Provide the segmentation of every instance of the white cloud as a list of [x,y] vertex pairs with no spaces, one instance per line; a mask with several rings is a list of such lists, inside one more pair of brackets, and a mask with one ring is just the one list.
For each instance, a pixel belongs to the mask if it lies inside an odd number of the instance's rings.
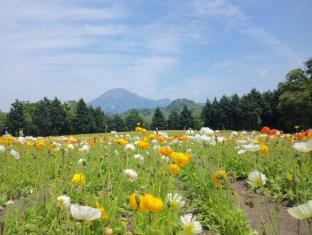
[[237,6],[225,0],[194,0],[194,8],[196,13],[198,17],[211,17],[222,20],[225,24],[229,28],[245,34],[254,39],[260,43],[265,45],[274,51],[278,54],[288,59],[297,64],[301,64],[304,59],[296,54],[290,47],[280,40],[276,38],[264,29],[253,25],[252,23],[243,11]]
[[200,16],[205,16],[217,18],[222,18],[220,19],[225,20],[228,25],[232,26],[236,26],[241,25],[246,22],[248,18],[247,17],[238,7],[224,0],[195,0],[194,2],[194,6],[196,13]]

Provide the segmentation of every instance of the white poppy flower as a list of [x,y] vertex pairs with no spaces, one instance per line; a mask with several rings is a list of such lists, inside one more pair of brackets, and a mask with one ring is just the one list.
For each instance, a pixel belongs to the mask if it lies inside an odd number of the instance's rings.
[[134,145],[130,143],[131,144],[126,144],[125,146],[125,150],[128,152],[136,151],[134,150],[136,149]]
[[214,132],[214,131],[208,127],[202,127],[200,130],[200,134],[210,135],[215,133]]
[[97,219],[101,217],[101,212],[99,209],[90,207],[88,206],[82,206],[75,204],[71,204],[70,207],[70,213],[74,219],[81,220],[89,221]]
[[259,151],[260,147],[260,145],[256,144],[249,144],[241,146],[246,150],[252,152],[254,152]]
[[72,144],[68,144],[67,147],[67,149],[75,149],[74,145]]
[[18,142],[22,145],[24,145],[26,140],[24,137],[18,137]]
[[237,154],[240,155],[247,153],[246,152],[246,150],[244,149],[242,149],[238,151]]
[[126,169],[123,171],[125,175],[126,175],[129,180],[129,181],[133,182],[137,179],[138,175],[134,170],[130,169]]
[[80,158],[78,162],[78,164],[85,166],[86,164],[86,159],[84,158]]
[[169,161],[169,157],[163,155],[162,154],[161,159],[167,162]]
[[90,146],[86,144],[85,144],[77,151],[82,152],[88,152],[90,150]]
[[298,143],[294,143],[292,147],[298,151],[308,153],[306,152],[311,152],[312,150],[312,139],[309,140],[309,141]]
[[200,223],[201,222],[195,221],[196,217],[191,214],[186,214],[188,215],[180,216],[180,219],[184,234],[190,235],[194,235],[199,234],[202,232],[202,227]]
[[197,141],[197,142],[205,144],[206,142],[207,144],[211,142],[212,138],[206,135],[196,135],[195,138]]
[[299,205],[295,207],[290,208],[288,209],[288,213],[295,218],[300,220],[305,219],[311,218],[312,216],[312,200],[309,200],[307,203]]
[[169,193],[166,197],[166,199],[170,207],[176,209],[182,208],[185,204],[185,201],[182,200],[182,196],[181,196],[178,194]]
[[14,159],[19,160],[20,158],[20,154],[16,151],[13,149],[10,151],[10,155],[13,156]]
[[1,145],[0,146],[0,153],[6,152],[5,151],[5,146]]
[[65,206],[67,209],[70,205],[70,197],[66,196],[67,195],[63,195],[58,197],[57,198],[57,199],[59,206],[64,208]]
[[253,187],[253,188],[257,188],[261,186],[265,185],[266,181],[267,181],[267,177],[265,175],[258,171],[254,171],[252,172],[248,175],[248,179],[247,183]]
[[144,157],[140,154],[135,154],[134,156],[134,160],[135,159],[142,161],[144,160]]

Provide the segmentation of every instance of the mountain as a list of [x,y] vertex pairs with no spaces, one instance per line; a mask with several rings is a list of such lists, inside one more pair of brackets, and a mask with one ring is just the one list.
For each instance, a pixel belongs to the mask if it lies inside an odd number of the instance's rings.
[[132,108],[139,109],[147,108],[150,109],[158,107],[164,107],[170,104],[172,102],[168,99],[155,100],[143,97],[122,88],[118,88],[109,90],[102,95],[88,103],[94,107],[100,107],[105,113],[112,114],[119,114],[124,112]]

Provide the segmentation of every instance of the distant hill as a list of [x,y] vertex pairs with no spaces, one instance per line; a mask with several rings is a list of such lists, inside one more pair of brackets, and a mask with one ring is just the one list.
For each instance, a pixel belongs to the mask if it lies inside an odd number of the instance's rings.
[[170,112],[172,111],[181,112],[184,106],[185,105],[186,105],[188,109],[192,111],[192,113],[196,113],[201,112],[202,108],[201,105],[198,104],[191,100],[185,99],[175,99],[171,104],[166,107],[167,112],[171,113]]
[[[191,110],[194,116],[199,115],[201,115],[200,114],[202,110],[202,106],[199,104],[198,104],[191,100],[185,99],[177,99],[173,101],[168,105],[168,106],[160,108],[166,118],[168,118],[169,115],[171,111],[175,111],[179,113],[181,112],[184,106],[185,104],[189,110]],[[143,117],[146,122],[151,123],[152,118],[154,113],[155,108],[151,109],[143,108],[145,109],[138,109],[139,114]],[[129,112],[129,110],[125,112],[122,115],[124,118]]]
[[123,88],[118,88],[109,90],[102,95],[88,103],[95,108],[100,107],[106,114],[119,114],[123,113],[132,108],[137,109],[145,109],[143,108],[152,109],[158,107],[164,107],[168,106],[171,102],[169,99],[165,99],[155,100],[143,97],[129,91]]

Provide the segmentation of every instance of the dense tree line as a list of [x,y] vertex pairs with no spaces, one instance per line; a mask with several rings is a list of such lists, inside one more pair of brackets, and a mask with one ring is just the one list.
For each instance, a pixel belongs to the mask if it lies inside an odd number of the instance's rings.
[[63,103],[56,98],[52,100],[45,98],[36,103],[24,102],[17,100],[12,104],[9,113],[0,112],[0,129],[4,130],[7,126],[9,132],[16,135],[21,130],[27,135],[45,136],[54,135],[74,134],[108,132],[113,130],[118,131],[128,131],[133,130],[138,125],[155,130],[156,128],[159,130],[172,129],[172,130],[193,128],[198,129],[202,126],[207,126],[214,129],[249,130],[258,130],[264,125],[287,131],[292,131],[294,126],[298,125],[303,129],[312,128],[312,58],[305,63],[304,69],[294,69],[287,74],[285,81],[280,83],[276,90],[263,92],[253,89],[247,94],[240,96],[236,94],[231,96],[223,96],[219,99],[208,100],[202,109],[201,116],[193,115],[185,104],[181,112],[173,109],[166,120],[160,108],[156,108],[151,123],[147,123],[140,115],[138,111],[134,109],[130,110],[124,118],[120,115],[108,116],[99,108],[94,108],[86,104],[83,99]]
[[278,85],[277,89],[272,91],[268,91],[261,93],[254,88],[247,94],[240,97],[238,95],[228,96],[223,96],[220,100],[215,99],[212,101],[208,100],[202,110],[202,117],[204,122],[204,126],[208,126],[214,129],[251,130],[256,130],[263,126],[268,126],[287,131],[292,131],[297,124],[302,129],[312,128],[312,58],[305,63],[305,69],[295,69],[289,72],[286,76],[286,80]]

